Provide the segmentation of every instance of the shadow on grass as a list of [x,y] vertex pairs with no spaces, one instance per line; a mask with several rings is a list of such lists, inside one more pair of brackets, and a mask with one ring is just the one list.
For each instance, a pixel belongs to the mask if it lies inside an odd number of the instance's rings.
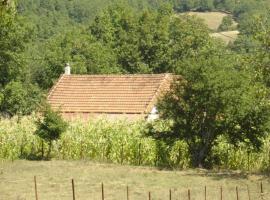
[[[196,173],[196,176],[207,177],[209,177],[213,179],[214,180],[221,180],[226,178],[231,179],[237,180],[246,179],[253,175],[257,176],[261,176],[262,177],[258,180],[262,180],[266,178],[269,179],[270,177],[270,173],[269,171],[259,172],[250,172],[246,171],[236,170],[216,169],[211,170],[201,169],[194,169],[190,171],[188,171],[183,175],[186,176],[194,176]],[[270,180],[267,181],[270,182]]]
[[18,158],[20,159],[24,159],[30,161],[50,161],[51,159],[52,158],[48,158],[46,157],[41,155],[41,154],[36,153],[33,153],[29,154],[23,154]]

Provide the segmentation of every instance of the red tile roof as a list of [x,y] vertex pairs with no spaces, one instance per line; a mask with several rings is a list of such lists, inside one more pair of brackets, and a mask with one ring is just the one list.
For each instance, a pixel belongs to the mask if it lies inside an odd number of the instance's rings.
[[62,75],[50,92],[48,98],[49,102],[54,109],[60,109],[61,112],[88,113],[114,113],[137,114],[149,113],[152,109],[161,93],[169,88],[169,84],[172,79],[172,75],[168,74],[146,74],[144,75]]

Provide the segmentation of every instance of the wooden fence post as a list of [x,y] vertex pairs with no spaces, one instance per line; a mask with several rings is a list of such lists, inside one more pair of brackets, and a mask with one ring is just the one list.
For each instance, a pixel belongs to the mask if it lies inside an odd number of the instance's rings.
[[149,192],[148,195],[148,200],[151,200],[151,192]]
[[169,193],[169,200],[172,200],[172,193],[170,188]]
[[73,200],[75,200],[75,190],[74,179],[72,179],[72,190],[73,196]]
[[101,190],[102,188],[102,200],[104,200],[105,196],[104,198],[104,186],[102,182],[101,188],[102,186]]
[[204,200],[208,199],[207,198],[207,187],[205,185],[204,190]]
[[190,189],[188,189],[188,200],[191,200],[191,196]]
[[260,186],[260,191],[262,195],[263,193],[263,183],[261,181]]
[[221,185],[220,190],[220,196],[221,194],[220,199],[223,200],[223,189]]
[[250,192],[248,184],[247,186],[248,198],[248,200],[251,200],[250,196]]
[[237,200],[239,200],[239,198],[238,187],[236,185],[236,196]]
[[127,186],[126,190],[127,188],[127,200],[129,200],[129,187]]
[[36,177],[37,176],[34,176],[34,180],[35,192],[35,199],[38,200],[37,184]]

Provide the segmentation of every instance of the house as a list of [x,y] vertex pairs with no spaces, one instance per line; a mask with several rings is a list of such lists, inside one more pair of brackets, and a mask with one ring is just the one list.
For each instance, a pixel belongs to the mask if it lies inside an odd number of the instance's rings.
[[121,119],[125,118],[133,120],[145,118],[145,119],[152,120],[158,118],[156,104],[159,98],[168,90],[173,77],[171,74],[147,74],[125,75],[70,75],[70,67],[67,67],[64,74],[58,80],[49,93],[48,100],[53,109],[59,109],[64,118],[72,120],[79,117],[86,120],[100,116],[105,116],[111,119]]

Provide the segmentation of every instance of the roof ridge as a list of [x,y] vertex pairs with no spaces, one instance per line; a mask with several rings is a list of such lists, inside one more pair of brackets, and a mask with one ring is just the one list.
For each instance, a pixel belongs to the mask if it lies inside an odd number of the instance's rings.
[[150,100],[148,105],[147,105],[145,110],[144,113],[147,113],[151,111],[150,108],[152,109],[153,105],[154,106],[156,99],[157,101],[158,95],[162,89],[162,87],[168,80],[168,78],[172,75],[168,73],[166,75],[165,73],[164,79],[160,82],[159,86],[156,90],[153,96],[152,95],[152,99]]
[[64,76],[64,74],[61,74],[61,75],[57,81],[55,85],[54,83],[54,85],[50,90],[48,94],[47,99],[48,100],[52,94],[59,84],[63,78]]

